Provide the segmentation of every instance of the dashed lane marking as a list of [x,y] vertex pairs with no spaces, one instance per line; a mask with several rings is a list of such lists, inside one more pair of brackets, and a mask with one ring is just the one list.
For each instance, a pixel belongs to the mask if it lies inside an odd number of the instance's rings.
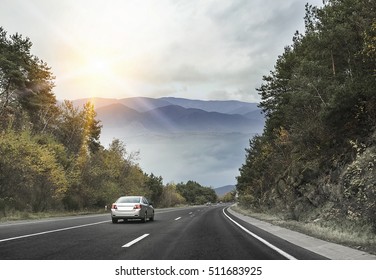
[[75,226],[64,228],[53,230],[41,232],[30,234],[19,236],[8,238],[0,240],[0,243],[3,242],[19,239],[31,237],[41,235],[58,232],[70,230],[84,227],[96,225],[104,223],[108,223],[110,221],[102,221],[100,222],[99,222],[87,224]]
[[149,234],[145,234],[141,236],[126,244],[121,247],[126,248],[127,248],[131,246],[140,241],[148,236],[149,236]]

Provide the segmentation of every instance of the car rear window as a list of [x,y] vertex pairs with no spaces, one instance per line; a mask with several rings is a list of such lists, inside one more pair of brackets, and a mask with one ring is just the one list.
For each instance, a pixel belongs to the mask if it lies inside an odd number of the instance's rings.
[[140,197],[122,197],[120,198],[119,198],[117,202],[120,203],[139,203],[140,201]]

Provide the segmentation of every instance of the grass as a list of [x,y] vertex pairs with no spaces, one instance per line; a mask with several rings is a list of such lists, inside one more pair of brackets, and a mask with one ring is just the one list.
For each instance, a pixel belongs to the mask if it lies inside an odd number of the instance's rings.
[[265,213],[256,213],[249,209],[245,209],[235,205],[232,209],[242,214],[276,225],[309,235],[326,241],[335,243],[361,250],[376,255],[376,234],[372,232],[371,226],[358,224],[348,221],[341,222],[317,220],[310,222],[301,222],[293,220],[288,220],[273,214]]

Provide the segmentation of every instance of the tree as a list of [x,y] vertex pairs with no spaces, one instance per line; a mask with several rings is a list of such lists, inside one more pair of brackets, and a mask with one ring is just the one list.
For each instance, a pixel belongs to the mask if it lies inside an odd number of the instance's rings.
[[175,184],[171,183],[172,184],[168,184],[163,188],[161,196],[159,199],[159,206],[164,208],[169,207],[174,207],[178,205],[181,205],[186,203],[186,201],[182,195],[177,191],[177,188]]
[[220,201],[226,203],[230,202],[234,202],[235,200],[236,194],[236,190],[229,192],[224,195],[224,196],[220,198]]
[[71,101],[65,100],[61,106],[60,111],[58,129],[56,132],[56,136],[59,141],[65,146],[70,153],[74,154],[78,154],[83,142],[83,122],[82,115],[79,109],[75,107]]
[[82,149],[78,156],[74,159],[68,171],[70,181],[70,185],[65,197],[64,202],[67,209],[79,210],[85,208],[92,208],[103,207],[112,203],[121,195],[146,195],[149,191],[144,186],[147,177],[134,161],[133,155],[128,153],[124,143],[118,139],[114,139],[108,149],[100,148],[93,154],[87,154],[86,150]]
[[[305,34],[297,32],[294,36],[292,45],[285,48],[284,53],[278,57],[274,68],[269,75],[263,77],[263,84],[258,90],[262,100],[260,106],[266,114],[267,118],[263,134],[252,139],[237,181],[240,202],[244,205],[262,210],[272,210],[285,213],[298,220],[304,209],[310,210],[330,204],[342,209],[342,213],[345,217],[356,208],[365,220],[370,219],[369,214],[361,213],[362,206],[349,208],[343,207],[350,198],[337,195],[345,193],[344,185],[339,183],[340,174],[345,173],[344,167],[352,163],[356,155],[351,143],[362,143],[366,147],[374,145],[374,135],[376,127],[376,111],[375,46],[375,18],[376,2],[367,0],[328,0],[322,8],[306,5]],[[347,183],[354,178],[346,178]],[[358,182],[356,177],[352,182]]]
[[0,26],[0,128],[4,129],[12,124],[15,128],[20,128],[25,125],[31,125],[33,132],[45,132],[53,129],[54,120],[57,116],[56,98],[52,92],[54,78],[47,64],[42,61],[38,58],[30,53],[32,44],[29,38],[24,38],[17,33],[8,37],[6,31]]
[[187,203],[192,204],[202,204],[208,202],[216,202],[217,200],[217,196],[215,192],[212,188],[206,187],[201,186],[200,184],[194,181],[189,180],[187,183],[180,183],[176,185],[176,188],[179,193],[183,196]]
[[19,134],[11,131],[1,132],[0,143],[0,209],[5,215],[7,210],[34,211],[43,211],[60,207],[62,199],[68,187],[68,182],[63,168],[59,163],[54,153],[55,148],[48,146],[42,146],[35,142],[28,131]]
[[59,119],[58,130],[56,131],[57,137],[68,149],[73,154],[79,154],[80,150],[84,153],[94,153],[99,149],[100,145],[99,139],[101,131],[100,121],[96,120],[96,113],[92,104],[89,102],[85,104],[82,110],[74,106],[73,102],[65,100],[61,106]]
[[77,109],[71,101],[64,101],[59,107],[52,91],[54,78],[47,64],[30,53],[32,44],[29,38],[24,38],[18,34],[10,36],[0,26],[0,210],[3,215],[12,210],[29,211],[45,211],[55,209],[81,210],[102,207],[109,204],[121,195],[128,194],[148,195],[157,202],[163,191],[162,178],[144,173],[136,162],[138,154],[127,151],[124,143],[116,138],[106,150],[100,143],[101,124],[97,117],[93,104],[89,102]]
[[96,113],[94,109],[94,105],[92,103],[88,102],[84,105],[84,107],[82,113],[84,122],[83,126],[84,128],[83,135],[84,139],[83,140],[83,144],[91,153],[95,153],[99,149],[100,145],[100,141],[99,141],[101,130],[102,125],[100,125],[100,121],[96,119],[97,114]]
[[145,184],[144,185],[145,189],[149,191],[149,194],[147,195],[149,198],[154,204],[156,207],[159,203],[159,201],[163,192],[163,179],[161,176],[157,177],[152,173],[149,175],[145,174],[146,178]]

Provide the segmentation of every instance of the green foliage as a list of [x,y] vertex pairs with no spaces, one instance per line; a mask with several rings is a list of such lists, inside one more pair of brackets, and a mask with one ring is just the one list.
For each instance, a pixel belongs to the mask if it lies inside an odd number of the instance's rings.
[[8,36],[5,30],[0,26],[0,214],[5,216],[14,211],[27,213],[31,211],[37,212],[49,210],[82,210],[94,208],[103,208],[110,205],[121,195],[146,195],[157,206],[173,206],[186,203],[203,203],[216,200],[215,191],[190,181],[186,184],[164,186],[162,177],[144,173],[136,162],[138,154],[128,152],[124,143],[115,138],[106,150],[99,142],[102,127],[92,104],[88,102],[81,108],[75,107],[71,101],[64,101],[61,105],[57,105],[56,99],[52,91],[54,78],[47,64],[30,53],[32,44],[29,38],[24,38],[18,34]]
[[168,185],[163,188],[159,203],[160,208],[161,207],[172,207],[184,204],[186,203],[186,201],[182,195],[177,191],[177,188],[175,184],[166,184]]
[[365,0],[346,0],[342,1],[328,0],[322,8],[307,5],[305,19],[306,29],[304,34],[296,33],[293,38],[293,44],[285,48],[284,52],[277,60],[274,70],[268,75],[263,77],[263,84],[258,90],[262,100],[260,104],[267,118],[263,135],[257,136],[250,141],[250,146],[246,151],[246,161],[240,169],[237,185],[239,200],[243,205],[261,210],[273,210],[295,219],[318,218],[315,210],[328,205],[332,205],[332,215],[348,219],[352,216],[367,222],[375,218],[374,197],[376,173],[364,171],[372,159],[360,161],[353,143],[364,143],[366,151],[372,151],[375,144],[373,136],[376,126],[375,32],[375,20],[376,2]]
[[[112,203],[121,195],[146,195],[158,204],[163,193],[162,178],[144,173],[135,161],[138,153],[128,153],[124,143],[115,139],[106,150],[100,143],[101,124],[97,119],[93,104],[87,103],[81,108],[76,108],[71,101],[65,101],[59,107],[52,91],[54,78],[48,65],[30,53],[32,44],[29,38],[24,38],[18,34],[10,36],[0,26],[0,213],[4,216],[13,211],[40,211],[65,209],[72,210],[81,210],[93,208],[101,208]],[[177,196],[177,201],[182,201],[181,197]]]
[[58,113],[55,97],[52,92],[53,84],[53,77],[48,65],[31,54],[30,51],[32,44],[29,38],[23,38],[19,33],[8,37],[6,31],[0,26],[0,129],[5,129],[10,125],[17,129],[21,129],[26,126],[30,126],[33,132],[43,133],[52,130]]
[[58,120],[58,129],[55,133],[57,137],[68,149],[72,154],[77,154],[82,149],[92,152],[92,153],[98,150],[100,146],[99,139],[101,131],[101,126],[96,118],[96,113],[93,106],[90,102],[85,104],[82,110],[74,106],[72,102],[65,100],[60,108],[60,114]]
[[185,199],[187,203],[192,204],[203,204],[207,202],[213,202],[213,203],[217,201],[217,196],[215,192],[212,188],[208,187],[201,186],[199,183],[193,181],[189,181],[186,183],[180,183],[176,185],[176,189],[184,199]]
[[149,191],[148,192],[147,196],[149,199],[153,204],[153,205],[158,207],[163,191],[164,186],[163,185],[163,179],[161,176],[157,177],[152,172],[150,175],[144,174],[147,176],[146,180],[144,184],[144,188]]
[[[345,207],[342,209],[347,212],[343,213],[352,221],[358,221],[366,218],[376,233],[376,186],[375,182],[376,174],[376,146],[367,147],[358,143],[352,142],[353,148],[356,149],[356,159],[348,165],[344,170],[339,179],[339,182],[342,187],[343,194],[340,198]],[[376,134],[374,134],[373,139],[376,140]]]
[[69,210],[78,210],[88,208],[101,208],[106,205],[109,205],[122,195],[148,195],[148,191],[144,185],[147,177],[138,166],[132,162],[132,157],[126,151],[125,145],[119,139],[114,139],[108,149],[101,148],[93,154],[88,155],[85,151],[79,154],[73,161],[68,171],[70,183],[70,186],[64,199],[65,207]]
[[236,193],[235,189],[234,191],[226,193],[224,196],[219,198],[219,201],[226,203],[233,202],[235,201]]
[[61,206],[61,200],[68,188],[68,183],[63,166],[59,163],[55,154],[56,147],[52,147],[48,145],[40,145],[34,141],[29,132],[26,131],[20,134],[10,131],[6,131],[1,133],[0,142],[0,195],[1,199],[0,204],[0,208],[4,215],[6,210],[18,210],[41,211],[50,209],[53,207]]

